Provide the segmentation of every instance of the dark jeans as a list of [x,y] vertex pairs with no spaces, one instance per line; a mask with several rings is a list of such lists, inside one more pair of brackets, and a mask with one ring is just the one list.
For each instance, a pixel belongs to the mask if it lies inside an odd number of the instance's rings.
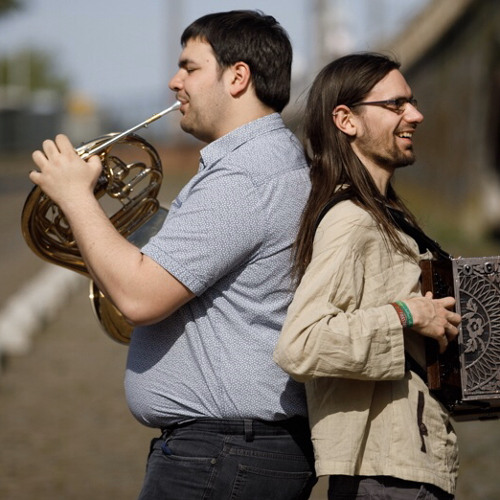
[[427,484],[414,482],[386,476],[362,477],[364,476],[348,476],[338,475],[336,476],[330,476],[329,481],[328,500],[355,500],[359,499],[368,500],[453,500],[454,496],[446,492],[435,486]]
[[304,419],[288,421],[289,425],[279,425],[257,421],[227,421],[203,419],[189,424],[167,429],[163,432],[162,437],[152,441],[143,488],[139,500],[226,500],[307,500],[316,481],[313,454],[308,425]]

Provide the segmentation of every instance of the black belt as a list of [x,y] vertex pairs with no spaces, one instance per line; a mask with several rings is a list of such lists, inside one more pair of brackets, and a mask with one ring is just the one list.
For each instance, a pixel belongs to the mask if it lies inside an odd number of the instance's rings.
[[185,420],[162,429],[162,436],[168,435],[177,429],[183,428],[187,428],[194,431],[198,430],[222,434],[244,435],[247,441],[251,441],[254,436],[261,436],[291,434],[300,434],[309,433],[309,424],[307,418],[296,417],[278,421],[268,421],[249,419],[234,420],[230,419],[220,419],[204,418]]

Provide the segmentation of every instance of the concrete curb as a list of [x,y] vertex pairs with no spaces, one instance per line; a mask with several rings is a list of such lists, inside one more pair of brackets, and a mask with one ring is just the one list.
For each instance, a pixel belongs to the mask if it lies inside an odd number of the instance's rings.
[[45,324],[51,320],[69,299],[74,292],[85,282],[86,278],[64,268],[48,264],[31,280],[18,291],[11,296],[0,310],[0,357],[12,355],[19,355],[27,353],[30,349],[33,335],[42,329]]

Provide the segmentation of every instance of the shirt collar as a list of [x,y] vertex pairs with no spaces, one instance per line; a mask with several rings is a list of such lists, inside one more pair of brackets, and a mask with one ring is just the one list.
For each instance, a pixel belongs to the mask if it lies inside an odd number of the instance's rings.
[[222,158],[242,145],[257,136],[279,128],[284,128],[285,126],[280,113],[273,113],[252,121],[241,126],[209,144],[200,150],[201,157],[200,166],[200,171],[209,168]]

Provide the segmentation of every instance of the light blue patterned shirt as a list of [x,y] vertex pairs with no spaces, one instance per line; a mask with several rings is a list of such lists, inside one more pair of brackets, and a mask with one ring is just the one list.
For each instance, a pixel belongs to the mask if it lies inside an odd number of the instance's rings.
[[126,396],[133,415],[143,424],[162,428],[170,423],[192,417],[277,420],[307,414],[303,386],[295,382],[273,362],[272,355],[292,296],[290,279],[291,249],[310,187],[308,170],[299,141],[285,126],[279,114],[275,113],[240,127],[202,149],[199,171],[178,195],[161,230],[142,248],[144,252],[196,294],[195,298],[166,319],[154,325],[135,328],[130,345],[125,380]]

